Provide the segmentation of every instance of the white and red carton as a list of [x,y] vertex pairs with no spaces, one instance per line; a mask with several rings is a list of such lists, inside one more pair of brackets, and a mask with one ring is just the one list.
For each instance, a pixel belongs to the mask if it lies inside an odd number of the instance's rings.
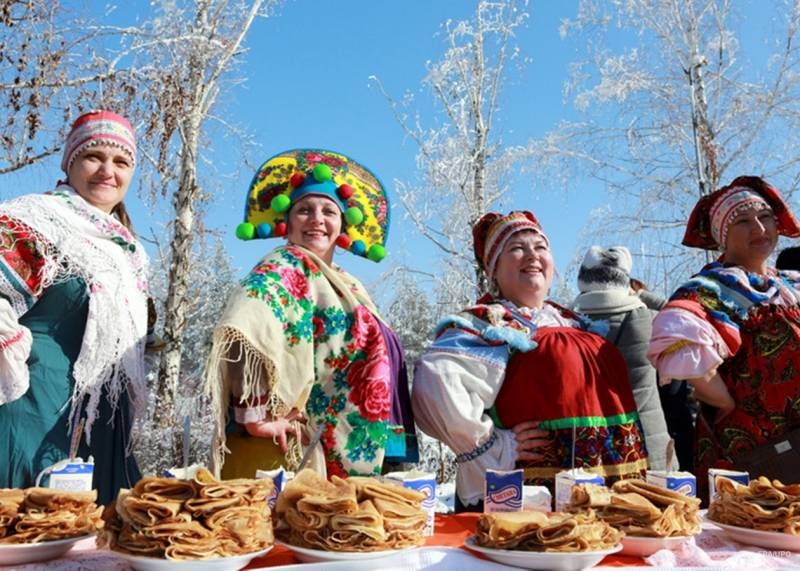
[[574,468],[556,473],[555,486],[555,512],[563,511],[569,503],[573,486],[581,484],[590,484],[605,485],[605,480],[602,475],[588,472],[580,468]]
[[484,512],[512,512],[523,511],[523,488],[524,470],[518,469],[509,471],[493,470],[486,470],[485,477]]
[[689,472],[681,471],[664,471],[648,470],[646,473],[646,482],[677,492],[690,497],[696,497],[697,491],[696,477]]
[[399,484],[407,488],[415,490],[426,494],[426,498],[422,501],[422,507],[425,511],[427,515],[426,528],[425,526],[424,535],[429,536],[434,536],[435,518],[435,511],[437,502],[436,489],[436,479],[435,474],[416,470],[404,471],[391,472],[383,476],[383,481]]

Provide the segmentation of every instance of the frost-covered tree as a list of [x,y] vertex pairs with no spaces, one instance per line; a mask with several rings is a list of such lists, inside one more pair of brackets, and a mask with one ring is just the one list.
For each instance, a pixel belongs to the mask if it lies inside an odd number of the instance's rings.
[[396,189],[406,215],[420,233],[435,247],[437,272],[429,275],[439,305],[451,310],[475,300],[477,293],[487,288],[471,254],[471,228],[487,210],[498,205],[508,191],[511,175],[525,153],[525,149],[505,147],[496,125],[496,116],[500,109],[500,95],[505,84],[509,65],[525,63],[515,42],[515,34],[528,18],[525,1],[483,1],[478,1],[474,17],[470,20],[445,22],[442,27],[446,45],[444,53],[438,61],[428,63],[424,86],[433,98],[435,113],[430,128],[424,125],[419,112],[412,111],[417,102],[409,94],[399,103],[385,92],[378,78],[372,78],[389,102],[397,120],[405,133],[417,146],[418,182],[396,181]]
[[395,294],[386,311],[384,317],[398,336],[403,346],[407,362],[410,367],[431,341],[434,327],[439,317],[438,313],[418,284],[414,275],[404,271],[400,270],[395,272],[395,276],[392,280]]
[[[792,136],[800,126],[800,50],[797,40],[800,13],[799,2],[737,2],[714,0],[636,0],[612,2],[581,0],[576,18],[563,22],[562,33],[585,42],[586,59],[573,65],[565,93],[574,100],[582,119],[561,124],[558,129],[531,146],[537,157],[536,168],[549,164],[556,185],[576,175],[577,170],[601,181],[609,193],[609,204],[597,211],[588,225],[587,240],[607,244],[627,244],[635,257],[634,272],[659,291],[667,292],[705,261],[704,254],[679,245],[688,215],[698,198],[743,173],[764,176],[789,196],[796,190],[798,153]],[[764,38],[764,45],[746,44],[745,28],[765,25],[758,35]],[[744,18],[737,10],[745,7],[767,16],[761,24]]]
[[[207,182],[213,169],[213,157],[208,154],[208,136],[219,126],[230,127],[220,115],[216,115],[220,94],[240,81],[235,72],[242,59],[245,38],[256,18],[267,16],[278,0],[203,0],[183,1],[166,0],[150,4],[157,14],[145,23],[127,48],[133,55],[137,77],[148,89],[138,94],[136,114],[144,122],[146,135],[152,144],[150,158],[158,173],[153,188],[171,199],[174,215],[170,230],[169,278],[163,312],[164,318],[163,335],[167,345],[161,356],[157,387],[159,402],[154,420],[165,430],[180,420],[175,409],[179,393],[184,392],[186,375],[182,374],[184,346],[191,315],[192,244],[195,234],[203,232],[202,211],[211,193]],[[180,439],[176,439],[174,450],[179,457]]]
[[58,0],[4,0],[0,5],[0,107],[3,111],[3,119],[0,123],[0,175],[21,169],[59,152],[71,122],[81,111],[113,103],[124,105],[125,93],[115,90],[115,79],[119,72],[117,55],[98,49],[103,40],[123,34],[121,29],[98,25],[87,13],[64,7]]
[[[148,380],[152,389],[147,416],[139,420],[137,427],[137,457],[144,473],[159,473],[179,460],[173,453],[171,438],[164,438],[168,433],[177,438],[182,432],[184,418],[191,417],[191,433],[190,448],[187,452],[190,462],[207,463],[212,431],[216,420],[205,397],[203,377],[205,361],[211,346],[212,332],[228,298],[236,284],[236,274],[220,238],[211,235],[208,239],[196,240],[193,244],[190,264],[191,270],[187,295],[187,326],[183,344],[180,389],[175,405],[174,418],[179,421],[164,429],[157,420],[156,409],[161,404],[156,391],[157,383],[158,355],[149,355],[153,370]],[[158,247],[160,255],[152,260],[153,276],[151,287],[154,296],[159,299],[165,299],[169,284],[169,254]],[[159,319],[156,330],[159,334],[163,328],[163,320]]]

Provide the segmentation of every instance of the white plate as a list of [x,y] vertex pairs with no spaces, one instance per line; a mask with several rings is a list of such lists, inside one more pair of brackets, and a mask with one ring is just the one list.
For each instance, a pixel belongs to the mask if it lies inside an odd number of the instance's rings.
[[605,550],[578,552],[539,552],[488,548],[477,545],[474,535],[465,540],[465,546],[472,550],[482,554],[494,561],[508,565],[531,569],[557,571],[578,571],[589,568],[597,564],[607,555],[619,552],[622,548],[621,544]]
[[135,571],[173,571],[177,569],[205,571],[238,571],[247,565],[250,561],[267,553],[272,547],[270,547],[259,551],[237,556],[187,560],[183,561],[175,561],[166,559],[132,555],[114,551],[114,554],[126,560]]
[[29,544],[0,544],[0,565],[13,565],[44,561],[54,559],[63,555],[71,549],[74,544],[88,537],[88,534],[83,536],[42,542]]
[[800,536],[796,536],[779,532],[765,531],[745,528],[721,523],[708,519],[707,520],[722,529],[732,539],[747,544],[777,550],[786,550],[800,552]]
[[684,543],[691,540],[692,536],[662,537],[639,537],[626,535],[622,541],[622,549],[620,554],[625,555],[641,557],[647,557],[662,549],[675,549]]
[[284,542],[278,542],[282,545],[291,550],[299,561],[306,563],[346,561],[356,561],[374,559],[385,557],[410,551],[417,548],[412,547],[401,549],[358,552],[330,551],[307,548],[295,546]]

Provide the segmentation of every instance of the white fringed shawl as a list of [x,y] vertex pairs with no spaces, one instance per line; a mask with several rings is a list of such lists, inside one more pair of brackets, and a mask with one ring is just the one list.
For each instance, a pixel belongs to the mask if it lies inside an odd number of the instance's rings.
[[[9,257],[0,257],[0,294],[8,300],[15,320],[27,312],[49,286],[77,276],[86,283],[89,295],[88,314],[80,352],[73,366],[74,386],[71,404],[71,432],[78,426],[81,408],[86,398],[85,434],[88,441],[92,425],[95,420],[103,387],[107,388],[112,409],[116,408],[120,395],[128,389],[134,416],[143,412],[146,402],[144,351],[147,322],[146,298],[147,292],[147,257],[142,246],[117,219],[87,203],[68,185],[60,185],[54,191],[41,195],[28,195],[0,204],[0,234],[4,240],[13,240],[2,245],[5,253],[11,253]],[[13,255],[17,240],[23,240],[33,248],[42,265],[38,270],[25,265],[20,258]],[[6,387],[0,394],[21,396],[28,388],[28,378],[0,379]]]

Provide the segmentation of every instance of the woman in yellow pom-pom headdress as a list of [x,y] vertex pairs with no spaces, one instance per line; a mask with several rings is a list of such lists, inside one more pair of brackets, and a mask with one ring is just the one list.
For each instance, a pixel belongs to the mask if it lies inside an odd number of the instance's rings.
[[[377,262],[384,258],[390,208],[382,184],[369,170],[344,155],[324,150],[302,149],[285,152],[268,159],[258,170],[248,190],[244,222],[237,227],[237,236],[244,240],[285,236],[287,243],[274,249],[248,274],[230,300],[215,331],[207,378],[219,415],[215,464],[224,477],[253,477],[256,469],[267,469],[279,464],[293,470],[307,454],[311,466],[329,475],[379,475],[384,459],[415,461],[417,453],[402,348],[395,334],[380,318],[363,285],[332,261],[336,246]],[[229,402],[233,410],[233,430],[224,435]]]

